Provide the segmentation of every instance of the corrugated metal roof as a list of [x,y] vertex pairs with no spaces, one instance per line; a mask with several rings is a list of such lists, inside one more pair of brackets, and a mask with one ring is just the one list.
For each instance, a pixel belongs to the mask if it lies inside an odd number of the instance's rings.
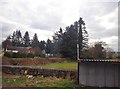
[[120,60],[115,60],[109,59],[111,60],[101,59],[81,59],[77,61],[80,62],[120,62]]

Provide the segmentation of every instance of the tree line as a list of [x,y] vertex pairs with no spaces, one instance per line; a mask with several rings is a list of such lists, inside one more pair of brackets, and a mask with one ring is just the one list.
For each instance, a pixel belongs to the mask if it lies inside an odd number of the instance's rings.
[[39,41],[38,38],[37,34],[35,33],[32,39],[30,39],[29,33],[27,30],[23,36],[22,35],[20,30],[17,30],[13,32],[13,34],[8,36],[5,41],[4,41],[1,43],[5,45],[2,46],[7,46],[5,44],[12,45],[10,46],[24,47],[31,47],[29,46],[34,47],[38,47],[43,50],[44,48],[45,50],[45,41],[43,40],[44,41]]
[[[106,51],[104,47],[105,46],[104,44],[106,43],[99,41],[101,42],[96,42],[93,47],[91,47],[88,45],[89,35],[87,31],[85,26],[85,22],[84,22],[81,17],[79,20],[74,22],[74,23],[69,26],[68,26],[65,28],[64,29],[60,27],[60,29],[54,33],[53,38],[53,40],[47,39],[46,43],[44,40],[39,41],[38,38],[37,34],[36,32],[31,40],[29,34],[29,33],[27,30],[23,36],[22,35],[20,30],[18,30],[14,31],[13,34],[8,36],[5,41],[2,42],[3,46],[7,46],[4,44],[8,44],[13,46],[22,47],[34,47],[32,48],[38,47],[42,50],[45,50],[47,54],[53,54],[58,56],[67,58],[76,59],[77,51],[77,44],[79,44],[79,50],[81,59],[82,58],[98,58],[98,59],[102,58],[106,58]],[[82,26],[81,24],[82,22]]]

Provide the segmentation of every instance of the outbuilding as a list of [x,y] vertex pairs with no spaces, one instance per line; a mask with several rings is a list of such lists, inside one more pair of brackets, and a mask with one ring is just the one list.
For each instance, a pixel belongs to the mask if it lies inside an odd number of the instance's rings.
[[119,87],[120,89],[120,61],[116,60],[96,60],[86,59],[82,59],[78,61],[78,76],[79,74],[78,78],[79,84],[85,86],[100,87]]

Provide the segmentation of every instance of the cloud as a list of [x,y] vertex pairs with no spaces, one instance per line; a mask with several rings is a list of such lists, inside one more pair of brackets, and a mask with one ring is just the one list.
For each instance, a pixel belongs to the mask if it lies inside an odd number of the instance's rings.
[[109,37],[102,39],[102,40],[110,45],[107,45],[113,49],[113,50],[118,51],[118,37],[116,36],[112,36],[110,37]]
[[110,13],[109,13],[106,15],[99,17],[95,17],[97,18],[95,19],[100,21],[100,25],[101,27],[105,27],[107,29],[115,28],[118,27],[118,19],[115,18],[118,18],[118,8],[117,8],[115,9],[114,10],[114,11]]
[[[5,0],[7,1],[1,0],[0,5],[0,22],[2,31],[3,39],[4,39],[10,34],[12,34],[12,32],[18,29],[19,29],[24,35],[25,31],[29,31],[31,38],[33,37],[34,33],[37,33],[38,35],[39,40],[47,40],[48,38],[52,39],[52,36],[54,32],[59,31],[57,30],[61,27],[64,28],[69,25],[74,23],[75,21],[79,19],[80,16],[84,18],[82,19],[85,21],[87,29],[86,30],[88,31],[90,40],[89,42],[93,42],[96,40],[101,39],[107,42],[113,48],[116,50],[117,49],[113,47],[116,46],[117,48],[117,39],[113,44],[113,38],[110,37],[116,37],[118,36],[117,22],[117,8],[118,4],[117,1],[119,0],[114,0],[117,2],[111,2],[107,0],[101,1],[100,2],[97,0],[92,0],[92,2],[85,0],[84,2],[80,0],[34,0]],[[105,39],[109,39],[110,38],[109,42]]]
[[24,34],[27,30],[28,31],[31,39],[32,39],[32,38],[36,32],[38,35],[39,40],[47,40],[48,38],[52,39],[51,38],[53,34],[53,31],[41,30],[43,29],[39,30],[41,29],[32,28],[28,25],[24,25],[19,23],[14,23],[16,22],[9,21],[5,19],[4,20],[3,22],[1,19],[0,23],[2,24],[1,28],[2,30],[1,34],[2,32],[2,40],[5,40],[7,36],[12,35],[13,31],[20,30],[24,36]]
[[[112,40],[109,40],[112,37],[118,37],[118,9],[117,5],[119,5],[115,2],[92,2],[92,3],[90,2],[87,7],[83,7],[84,11],[81,12],[81,13],[85,19],[87,29],[86,27],[87,32],[88,30],[89,36],[89,40],[90,38],[89,42],[93,44],[96,41],[102,40],[106,42],[109,45],[115,50],[119,49],[118,48],[118,40],[114,40],[117,41],[113,43]],[[107,37],[108,39],[109,41],[106,40]]]

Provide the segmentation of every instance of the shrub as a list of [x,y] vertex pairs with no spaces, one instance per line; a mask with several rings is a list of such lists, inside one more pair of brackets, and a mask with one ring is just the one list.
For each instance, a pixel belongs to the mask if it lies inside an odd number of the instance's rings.
[[43,54],[39,54],[39,57],[44,57],[45,59],[45,55]]
[[10,52],[5,52],[4,55],[5,57],[14,58],[28,58],[41,57],[45,57],[45,55],[43,54],[38,54],[26,53],[18,53],[20,52],[16,53]]
[[28,53],[27,56],[27,58],[34,58],[34,54],[30,53]]
[[28,58],[41,57],[45,57],[45,56],[41,54],[37,54],[27,53],[18,54],[21,55],[18,57],[23,58]]
[[9,57],[12,58],[12,52],[5,52],[4,55],[5,57]]
[[15,58],[19,58],[19,54],[17,53],[12,53],[12,57]]
[[19,54],[18,57],[21,58],[26,58],[27,56],[27,54],[23,53],[17,53]]

